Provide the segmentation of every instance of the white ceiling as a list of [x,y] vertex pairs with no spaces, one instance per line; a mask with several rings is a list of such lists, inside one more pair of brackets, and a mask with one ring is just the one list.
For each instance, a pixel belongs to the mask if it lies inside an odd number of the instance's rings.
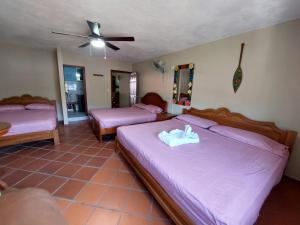
[[85,42],[84,39],[72,37],[58,36],[51,34],[51,30],[55,30],[83,34],[87,34],[88,30],[85,20],[97,21],[102,24],[101,32],[105,35],[133,35],[137,41],[130,43],[112,42],[122,49],[116,52],[108,50],[108,57],[130,62],[140,61],[222,38],[294,19],[300,18],[300,0],[72,0],[1,0],[0,7],[0,41],[39,47],[52,48],[59,46],[65,49],[88,54],[103,55],[103,50],[93,50],[89,48],[79,50],[77,46]]

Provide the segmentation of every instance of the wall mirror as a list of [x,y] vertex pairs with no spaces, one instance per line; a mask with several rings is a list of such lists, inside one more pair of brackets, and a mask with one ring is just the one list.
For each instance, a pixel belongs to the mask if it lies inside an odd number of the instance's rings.
[[173,94],[173,103],[176,104],[186,106],[190,106],[191,102],[192,91],[193,83],[194,68],[194,64],[186,64],[182,65],[176,65],[175,68],[174,73]]

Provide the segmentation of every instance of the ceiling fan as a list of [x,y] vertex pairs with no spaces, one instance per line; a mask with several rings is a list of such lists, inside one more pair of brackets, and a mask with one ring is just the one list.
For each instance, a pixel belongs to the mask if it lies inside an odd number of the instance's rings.
[[57,34],[62,35],[71,36],[90,39],[85,43],[79,46],[79,48],[83,48],[89,46],[90,44],[95,47],[100,48],[106,46],[116,51],[120,49],[120,48],[110,43],[109,41],[132,41],[136,40],[132,36],[128,37],[107,37],[103,36],[100,32],[100,27],[101,27],[100,23],[95,22],[87,21],[87,23],[91,32],[89,35],[83,35],[71,33],[66,33],[62,32],[52,31],[53,34]]

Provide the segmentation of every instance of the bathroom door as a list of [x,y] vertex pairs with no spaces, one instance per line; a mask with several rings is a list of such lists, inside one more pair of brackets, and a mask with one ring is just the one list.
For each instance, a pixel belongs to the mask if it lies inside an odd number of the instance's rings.
[[85,68],[81,66],[65,65],[63,67],[64,71],[65,89],[66,100],[67,106],[68,118],[85,118],[87,115],[86,95],[85,74]]

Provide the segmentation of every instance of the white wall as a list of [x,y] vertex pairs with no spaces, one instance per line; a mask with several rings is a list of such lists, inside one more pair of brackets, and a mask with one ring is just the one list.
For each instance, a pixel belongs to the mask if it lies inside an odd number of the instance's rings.
[[[18,95],[28,94],[45,97],[57,101],[58,113],[58,119],[63,120],[62,114],[59,81],[56,50],[41,49],[26,47],[19,45],[13,45],[5,43],[0,43],[0,67],[1,71],[0,76],[0,99]],[[87,91],[87,99],[88,107],[91,108],[101,107],[102,108],[111,106],[110,93],[111,84],[110,83],[110,70],[119,70],[132,71],[132,65],[128,63],[124,63],[112,60],[107,60],[97,57],[90,57],[62,51],[62,63],[67,64],[84,66],[85,67]],[[104,74],[104,77],[96,77],[91,74],[96,73]]]
[[44,50],[25,47],[4,43],[0,43],[0,99],[13,96],[19,96],[25,94],[29,94],[35,96],[42,96],[57,101],[58,111],[58,118],[62,120],[62,117],[59,90],[59,85],[57,71],[57,64],[55,50]]
[[[81,66],[85,66],[86,85],[87,95],[87,104],[89,109],[94,108],[104,108],[111,107],[111,70],[132,71],[132,64],[128,63],[124,63],[119,61],[109,60],[105,60],[99,57],[92,57],[80,55],[74,53],[63,51],[62,56],[63,54],[62,60],[64,64]],[[93,76],[93,74],[102,74],[105,76],[101,77],[97,76]]]
[[[297,130],[300,134],[300,46],[299,42],[300,38],[300,20],[294,21],[268,28],[250,32],[235,36],[156,58],[165,61],[167,65],[167,73],[163,75],[156,72],[151,65],[152,60],[139,63],[133,65],[133,69],[139,73],[139,85],[140,97],[150,91],[158,92],[161,96],[169,102],[168,111],[179,112],[181,108],[171,104],[173,76],[172,66],[178,64],[195,63],[195,70],[193,91],[192,98],[192,106],[198,108],[215,108],[223,106],[227,107],[233,111],[239,112],[256,120],[273,121],[279,126],[283,128]],[[300,139],[298,134],[297,142],[290,159],[286,173],[290,176],[300,180]],[[242,63],[242,67],[244,74],[243,81],[237,93],[233,93],[232,82],[233,75],[238,63],[241,42],[245,42],[244,56]]]

